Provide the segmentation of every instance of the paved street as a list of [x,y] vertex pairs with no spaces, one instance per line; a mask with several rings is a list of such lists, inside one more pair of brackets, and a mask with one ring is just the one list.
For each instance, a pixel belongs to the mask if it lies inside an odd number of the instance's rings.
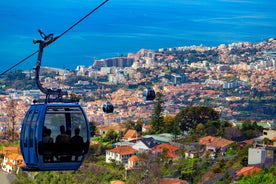
[[14,179],[15,181],[16,177],[16,176],[10,174],[0,171],[0,180],[1,182],[0,183],[3,184],[11,184]]

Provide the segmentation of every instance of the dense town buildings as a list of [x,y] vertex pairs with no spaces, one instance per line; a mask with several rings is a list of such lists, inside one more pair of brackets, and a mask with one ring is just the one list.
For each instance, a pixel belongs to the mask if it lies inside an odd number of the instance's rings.
[[[275,55],[276,45],[276,40],[272,38],[265,41],[253,44],[247,42],[235,43],[227,45],[223,44],[217,47],[195,46],[187,46],[174,48],[160,49],[157,51],[142,49],[136,53],[129,53],[127,57],[123,57],[99,60],[87,68],[84,66],[77,66],[76,71],[69,71],[44,67],[43,71],[55,72],[55,76],[42,77],[42,83],[48,87],[62,88],[78,95],[92,97],[93,100],[81,100],[90,121],[94,121],[100,124],[121,123],[127,119],[136,120],[142,117],[146,121],[151,116],[154,104],[151,102],[145,102],[142,98],[142,89],[150,85],[157,91],[161,92],[165,95],[164,108],[165,115],[174,115],[186,106],[199,105],[203,105],[212,106],[221,113],[221,118],[234,121],[246,118],[261,121],[271,122],[275,118],[272,112],[265,112],[275,110],[275,105],[276,59]],[[44,96],[37,90],[27,90],[5,89],[5,86],[1,86],[5,91],[1,97],[0,106],[1,110],[0,119],[1,130],[10,125],[8,118],[8,113],[6,108],[7,104],[12,99],[16,100],[16,105],[18,109],[15,120],[17,125],[16,128],[19,129],[24,114],[34,98],[38,98]],[[115,113],[111,114],[104,114],[101,109],[105,100],[104,96],[108,96],[115,107]],[[65,85],[64,81],[73,76],[79,76],[80,80],[69,85]],[[262,103],[266,105],[257,109],[252,108],[254,102]],[[122,88],[114,90],[111,86],[122,86]],[[28,75],[32,76],[32,72],[29,71]],[[258,114],[254,113],[257,111],[263,111]],[[103,98],[97,98],[101,95]]]
[[[123,121],[143,119],[144,124],[148,122],[153,112],[154,102],[144,101],[142,97],[142,90],[150,85],[156,92],[160,92],[165,96],[163,106],[165,116],[174,116],[185,107],[199,105],[212,107],[220,113],[221,120],[228,120],[234,126],[240,126],[238,120],[248,119],[254,121],[265,128],[262,135],[251,140],[238,141],[230,140],[220,137],[207,136],[199,138],[195,143],[185,144],[174,142],[172,134],[158,134],[142,136],[133,130],[128,130],[121,141],[114,144],[114,148],[106,150],[105,161],[109,163],[118,162],[124,164],[127,176],[131,171],[146,167],[144,160],[137,155],[142,152],[153,153],[157,155],[166,150],[171,162],[176,162],[179,157],[179,149],[184,149],[185,158],[203,158],[204,154],[211,152],[210,158],[214,159],[218,156],[223,160],[228,149],[234,142],[239,149],[251,144],[248,150],[248,165],[235,172],[237,178],[243,175],[250,175],[261,171],[261,166],[269,167],[276,163],[275,154],[275,127],[276,123],[275,112],[276,97],[275,92],[276,67],[275,65],[276,39],[271,39],[257,44],[245,43],[235,43],[228,45],[221,45],[217,47],[195,46],[161,49],[157,51],[142,49],[135,54],[129,53],[127,57],[113,58],[96,61],[93,66],[87,67],[80,65],[74,71],[63,70],[43,67],[41,80],[44,86],[51,88],[61,88],[68,91],[70,95],[75,95],[81,97],[80,101],[86,112],[89,121],[97,122],[97,135],[104,136],[111,129],[118,133],[125,129]],[[18,137],[20,133],[20,125],[26,111],[34,99],[43,98],[44,94],[34,88],[30,90],[2,87],[0,105],[0,130],[4,139],[12,139],[5,133],[14,126]],[[6,154],[2,163],[2,170],[10,173],[15,171],[16,166],[21,167],[23,160],[20,154]],[[102,106],[108,100],[116,107],[113,114],[105,114],[102,110]],[[273,145],[264,145],[264,138],[271,140]],[[29,77],[33,79],[33,71],[24,71]],[[143,131],[147,129],[149,125],[143,125]],[[91,140],[92,145],[98,143]],[[167,178],[163,178],[167,183]]]

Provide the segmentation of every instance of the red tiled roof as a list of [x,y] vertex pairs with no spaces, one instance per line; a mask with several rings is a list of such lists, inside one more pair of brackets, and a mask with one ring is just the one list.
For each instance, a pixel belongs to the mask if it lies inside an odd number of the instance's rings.
[[130,146],[126,145],[121,145],[123,146],[119,146],[113,149],[109,150],[109,152],[118,153],[121,155],[129,155],[133,154],[137,152],[138,151],[134,149]]
[[168,144],[162,143],[164,144],[160,144],[156,146],[155,146],[153,150],[159,151],[168,150],[168,153],[167,153],[169,157],[174,158],[178,157],[177,156],[176,152],[180,149],[179,148],[170,144]]
[[137,137],[137,133],[136,130],[129,129],[126,133],[123,138],[125,139],[129,139],[136,138]]
[[223,138],[219,138],[210,136],[205,136],[207,137],[204,137],[199,140],[199,144],[210,146],[219,147],[224,147],[228,145],[233,143],[234,142]]
[[146,129],[151,129],[151,125],[144,125],[143,128]]
[[141,160],[141,158],[137,157],[139,156],[134,155],[132,156],[127,160],[134,162]]
[[19,153],[19,147],[4,147],[3,150],[4,153]]
[[[248,140],[244,140],[243,142],[247,144],[253,144],[254,143],[254,139],[250,139]],[[276,138],[276,137],[275,136],[275,138]]]
[[252,175],[254,173],[258,173],[263,169],[254,166],[250,166],[248,167],[244,167],[240,170],[236,172],[236,176],[239,177],[243,175],[243,176]]

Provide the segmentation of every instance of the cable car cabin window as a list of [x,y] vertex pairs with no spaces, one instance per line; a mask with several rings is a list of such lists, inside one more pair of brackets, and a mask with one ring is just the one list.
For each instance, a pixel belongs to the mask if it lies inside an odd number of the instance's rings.
[[33,147],[36,141],[37,140],[33,140],[36,139],[36,135],[35,134],[37,126],[36,128],[37,123],[38,113],[38,112],[36,109],[33,113],[33,116],[31,122],[29,137],[29,147]]
[[39,153],[43,155],[44,159],[43,158],[44,162],[66,162],[81,161],[83,156],[88,151],[85,151],[85,145],[89,144],[87,132],[88,127],[87,126],[85,117],[80,107],[66,107],[54,106],[52,107],[48,107],[46,112],[45,117],[43,128],[42,141],[41,145],[39,149]]
[[[34,146],[31,144],[32,140],[31,142],[32,137],[30,137],[31,133],[31,127],[32,119],[34,112],[33,110],[30,110],[27,115],[26,121],[25,124],[26,125],[24,131],[24,147],[30,147],[31,145]],[[29,145],[28,143],[29,141]]]

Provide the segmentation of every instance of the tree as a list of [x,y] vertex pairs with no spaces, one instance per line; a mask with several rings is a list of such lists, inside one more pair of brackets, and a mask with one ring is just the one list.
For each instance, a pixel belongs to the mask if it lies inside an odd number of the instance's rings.
[[163,94],[159,92],[157,92],[156,95],[156,102],[154,106],[154,112],[152,116],[151,123],[150,121],[152,128],[153,132],[155,133],[159,133],[163,132],[164,128],[164,124],[163,109],[162,105],[163,101]]
[[197,124],[195,131],[196,134],[200,136],[204,135],[205,131],[205,127],[202,123],[198,123],[200,124]]
[[135,123],[135,125],[134,129],[139,133],[143,132],[142,131],[142,128],[144,123],[143,118],[139,118]]
[[136,121],[128,120],[123,122],[123,124],[126,129],[126,131],[130,129],[136,130],[138,133],[142,132],[142,128],[144,123],[143,118],[140,118]]
[[9,131],[11,133],[9,134],[8,135],[9,139],[12,139],[10,140],[15,141],[15,122],[16,124],[15,120],[17,115],[17,105],[15,101],[16,100],[10,100],[7,105],[6,110],[8,122],[8,131],[7,129],[5,130],[6,132],[5,131],[6,135]]
[[256,122],[251,123],[250,120],[245,120],[242,122],[242,126],[241,130],[246,139],[250,139],[261,135],[263,130],[264,129],[260,126],[258,126]]
[[232,140],[232,138],[240,137],[242,134],[242,133],[238,127],[228,127],[224,129],[224,138],[231,140]]
[[108,130],[104,138],[103,139],[104,141],[113,143],[117,142],[119,135],[118,137],[118,133],[116,133],[113,129],[109,129],[111,130]]
[[254,174],[242,177],[234,183],[241,184],[248,184],[246,183],[254,184],[258,184],[262,183],[269,184],[275,184],[276,178],[276,176],[272,174],[274,173],[262,171],[259,173],[254,173]]
[[92,121],[93,122],[89,122],[90,130],[90,136],[93,137],[94,137],[96,129],[96,123]]
[[202,123],[204,125],[209,121],[215,120],[219,120],[219,113],[212,108],[211,107],[203,106],[194,106],[192,107],[187,107],[182,110],[176,115],[175,119],[181,130],[184,131],[194,130],[196,127],[198,123]]
[[163,120],[164,122],[164,132],[171,133],[175,132],[174,131],[175,122],[175,118],[172,116],[165,116]]

